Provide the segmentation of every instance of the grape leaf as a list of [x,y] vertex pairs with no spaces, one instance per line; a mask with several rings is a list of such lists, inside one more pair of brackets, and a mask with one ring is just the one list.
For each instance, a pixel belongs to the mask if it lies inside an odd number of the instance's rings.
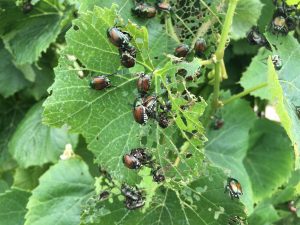
[[237,100],[223,107],[221,112],[222,118],[224,121],[223,127],[218,130],[210,129],[207,132],[208,141],[205,147],[207,157],[216,165],[230,170],[230,176],[231,176],[239,180],[242,185],[245,194],[241,198],[243,202],[247,207],[247,209],[250,213],[253,206],[253,195],[250,181],[246,169],[244,168],[243,161],[247,153],[248,145],[248,134],[251,127],[256,118],[254,112],[244,100]]
[[64,161],[59,161],[56,165],[52,166],[39,180],[39,186],[33,190],[27,206],[28,211],[25,217],[26,219],[25,225],[38,225],[36,224],[52,225],[79,224],[81,203],[87,199],[93,189],[93,179],[89,173],[87,165],[80,159],[76,158],[72,158]]
[[[217,165],[230,170],[230,175],[240,181],[243,187],[244,191],[247,195],[242,196],[241,199],[246,206],[248,211],[251,213],[253,205],[253,201],[257,202],[266,197],[272,195],[278,186],[285,182],[289,176],[293,167],[293,155],[290,143],[282,128],[276,123],[265,120],[257,120],[252,110],[244,101],[239,100],[229,104],[222,109],[221,114],[224,121],[224,126],[218,130],[208,130],[207,135],[209,140],[205,148],[208,158]],[[268,160],[271,156],[273,160]],[[272,140],[276,136],[276,140]]]
[[126,209],[123,202],[115,196],[110,200],[102,201],[96,200],[96,202],[91,200],[87,202],[82,215],[81,222],[82,225],[102,225],[116,223],[127,225],[128,224],[227,224],[229,220],[236,216],[245,217],[243,210],[242,204],[235,200],[231,200],[227,194],[224,194],[224,173],[215,168],[209,168],[206,175],[204,175],[187,186],[182,186],[180,191],[162,187],[158,188],[151,204],[152,207],[147,210],[144,214],[139,210],[130,210]]
[[296,144],[295,148],[299,150],[300,142],[300,131],[299,120],[296,111],[296,107],[300,105],[299,91],[300,87],[298,70],[299,72],[300,68],[298,61],[300,56],[299,45],[296,39],[294,39],[291,35],[285,36],[276,36],[269,34],[265,35],[273,48],[273,55],[279,55],[282,61],[282,68],[278,71],[273,71],[273,67],[271,63],[269,70],[267,64],[268,52],[264,50],[260,50],[260,53],[255,57],[240,81],[244,89],[251,88],[260,84],[265,81],[269,84],[268,88],[264,88],[253,92],[253,95],[258,97],[270,99],[275,104],[276,110],[286,131],[294,144]]
[[1,57],[0,66],[0,94],[5,97],[5,98],[10,96],[29,85],[29,83],[24,77],[22,73],[14,64],[12,60],[12,58],[9,52],[5,49],[3,44],[1,40],[0,41],[0,59]]
[[263,225],[268,224],[275,222],[280,219],[279,215],[278,215],[276,210],[275,210],[274,206],[269,203],[261,203],[255,208],[254,212],[250,215],[249,220],[249,224]]
[[31,167],[27,169],[25,169],[17,168],[14,175],[14,180],[13,187],[18,188],[24,190],[30,191],[34,189],[39,184],[38,181],[39,177],[49,168],[46,166],[42,167]]
[[257,120],[254,124],[250,131],[249,145],[246,157],[243,160],[244,165],[250,178],[254,195],[254,200],[257,202],[272,195],[280,185],[286,182],[289,177],[294,166],[293,150],[290,145],[290,141],[285,133],[284,129],[275,122],[264,119],[265,120]]
[[[254,57],[252,59],[251,63],[245,72],[244,72],[240,82],[241,85],[245,90],[253,88],[263,83],[267,83],[268,82],[268,78],[266,75],[266,68],[268,56],[270,55],[270,51],[267,50],[263,48],[260,48],[258,54]],[[271,94],[268,88],[262,88],[252,92],[251,91],[251,95],[262,98],[262,99],[266,99],[270,100],[271,98]]]
[[283,64],[282,68],[278,72],[278,76],[271,62],[269,60],[268,67],[268,80],[270,84],[270,92],[272,96],[272,100],[274,101],[276,110],[281,120],[282,124],[289,136],[298,151],[300,151],[300,133],[299,116],[296,109],[300,104],[300,83],[299,76],[300,66],[298,62],[300,55],[300,46],[296,39],[291,36],[281,37],[277,37],[272,35],[268,35],[267,38],[276,48],[275,54],[277,54],[281,57]]
[[[122,179],[126,178],[135,180],[137,176],[134,171],[125,170],[122,161],[123,154],[128,153],[131,148],[135,148],[140,146],[140,126],[134,122],[132,111],[132,104],[137,96],[136,85],[136,76],[132,76],[128,74],[109,76],[114,87],[99,91],[93,90],[88,87],[89,78],[80,79],[77,74],[76,70],[72,69],[72,62],[67,57],[61,56],[59,66],[55,69],[56,77],[55,82],[52,88],[54,94],[45,101],[44,122],[50,125],[60,127],[66,123],[70,126],[72,131],[80,133],[86,138],[89,149],[96,155],[96,163],[100,163],[104,168],[112,172],[112,176]],[[114,22],[116,17],[115,4],[111,9],[95,7],[93,12],[83,13],[81,17],[73,23],[80,28],[77,30],[70,30],[67,34],[68,47],[66,49],[67,54],[71,54],[78,58],[88,70],[93,71],[89,74],[93,76],[98,72],[111,73],[116,71],[120,64],[120,59],[116,47],[111,44],[106,36],[106,32],[108,28],[114,26]],[[132,24],[128,24],[127,27],[133,37],[132,43],[141,51],[147,52],[148,40],[147,32],[145,28],[138,29]],[[144,63],[150,63],[149,59],[141,53],[138,53],[137,59],[139,59]],[[87,33],[91,34],[89,38],[85,36]]]
[[231,38],[235,40],[240,39],[245,37],[247,32],[249,31],[252,26],[256,25],[258,19],[260,15],[263,5],[259,0],[239,0],[236,9],[235,14],[233,18],[233,22],[231,30]]
[[0,194],[0,223],[4,225],[9,225],[24,224],[24,217],[27,210],[26,209],[26,205],[30,196],[30,193],[28,192],[16,189],[10,189],[4,193]]
[[69,135],[66,128],[60,128],[60,129],[48,127],[42,124],[42,101],[33,106],[28,112],[23,120],[19,124],[9,143],[9,151],[13,157],[18,163],[21,167],[26,168],[30,166],[40,166],[46,163],[50,162],[54,162],[58,161],[60,153],[62,154],[66,144],[70,143],[75,147],[77,143],[77,135]]
[[[125,20],[130,19],[128,20],[134,21],[135,17],[133,17],[131,13],[131,9],[134,5],[134,3],[133,1],[123,0],[114,0],[113,3],[117,4],[119,7],[118,14],[122,16]],[[93,10],[94,6],[98,6],[102,8],[107,7],[105,8],[110,8],[112,4],[112,1],[93,0],[91,1],[84,1],[80,6],[80,12],[85,12],[88,10]]]
[[0,21],[2,21],[0,28],[0,35],[3,39],[5,46],[14,57],[17,64],[21,64],[32,63],[38,59],[43,51],[45,51],[52,42],[54,42],[72,11],[72,7],[69,6],[63,7],[59,1],[52,0],[46,1],[40,1],[34,5],[33,10],[26,14],[22,13],[22,9],[16,5],[14,1],[6,0],[1,1],[0,8],[5,9],[0,15]]
[[18,124],[23,117],[29,107],[31,103],[21,99],[9,98],[5,100],[0,96],[0,127],[2,128],[0,131],[0,172],[12,169],[16,166],[16,162],[13,160],[8,151],[8,143],[16,128]]

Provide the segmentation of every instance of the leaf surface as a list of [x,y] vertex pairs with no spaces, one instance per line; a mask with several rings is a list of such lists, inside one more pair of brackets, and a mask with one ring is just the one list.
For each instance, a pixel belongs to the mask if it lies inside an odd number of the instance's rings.
[[79,224],[80,216],[80,210],[82,202],[88,197],[93,189],[93,179],[89,173],[87,165],[80,159],[76,158],[71,158],[71,159],[59,162],[53,166],[40,178],[38,187],[32,191],[32,195],[29,200],[27,207],[28,211],[25,217],[26,219],[25,225],[36,225],[40,224],[49,225],[54,225]]
[[57,162],[60,154],[62,154],[66,144],[71,144],[74,148],[76,145],[78,136],[73,134],[73,135],[68,134],[66,127],[62,128],[51,128],[46,126],[42,124],[42,101],[33,106],[28,112],[23,120],[19,124],[9,143],[9,150],[11,154],[21,167],[26,168],[30,166],[40,166],[46,163],[51,162]]

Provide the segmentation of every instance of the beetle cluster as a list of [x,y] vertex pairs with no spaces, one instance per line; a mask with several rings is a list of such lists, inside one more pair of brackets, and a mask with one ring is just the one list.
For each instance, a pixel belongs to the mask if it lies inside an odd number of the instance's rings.
[[275,3],[276,8],[275,12],[274,12],[272,20],[270,24],[270,29],[273,34],[277,34],[287,35],[290,31],[295,30],[296,27],[299,22],[299,10],[297,9],[297,5],[293,5],[289,6],[284,0],[280,1],[273,1],[274,5]]
[[127,32],[123,31],[116,27],[112,27],[107,30],[107,36],[111,43],[117,47],[118,47],[120,56],[121,64],[127,68],[130,68],[134,66],[136,61],[136,48],[130,44],[131,39],[132,39],[131,35]]
[[238,180],[237,180],[233,178],[228,178],[227,181],[227,185],[225,187],[225,191],[224,193],[228,191],[229,191],[229,196],[230,194],[231,199],[236,198],[240,199],[239,198],[240,195],[243,195],[243,193],[241,185]]
[[[160,104],[156,95],[149,95],[148,92],[150,90],[151,84],[151,76],[142,72],[137,74],[138,78],[137,83],[137,88],[139,92],[139,96],[136,99],[133,105],[133,115],[136,122],[142,125],[145,125],[149,119],[150,118],[157,120],[159,124],[162,128],[164,128],[168,127],[169,123],[169,121],[167,115],[167,110],[170,110],[170,106],[165,106],[162,104]],[[157,109],[158,105],[159,104],[161,109],[165,109],[163,111],[158,113]]]
[[145,200],[142,194],[142,192],[135,187],[131,187],[126,184],[123,184],[121,187],[121,192],[125,197],[125,201],[124,201],[126,208],[131,210],[136,209],[141,207],[145,204]]
[[151,165],[152,163],[151,159],[151,155],[150,155],[146,153],[146,149],[142,148],[136,148],[131,150],[130,154],[125,154],[123,157],[123,162],[126,167],[130,169],[138,169],[145,165]]
[[[203,57],[204,55],[205,50],[207,49],[207,45],[205,39],[203,38],[198,38],[195,43],[193,48],[194,48],[195,55],[198,57]],[[190,51],[189,45],[182,43],[176,47],[174,53],[174,54],[176,57],[185,58],[188,54]]]
[[171,11],[171,7],[170,4],[165,2],[159,1],[156,2],[155,7],[146,3],[142,1],[138,1],[140,2],[136,2],[134,7],[131,10],[133,14],[134,15],[141,18],[152,18],[156,16],[157,12],[157,10],[169,13]]
[[150,155],[147,153],[145,148],[136,148],[131,150],[130,154],[125,154],[123,157],[123,162],[126,167],[130,169],[139,169],[143,166],[147,166],[151,168],[151,175],[153,176],[153,180],[156,182],[161,182],[165,180],[165,176],[162,173],[162,171],[160,167],[155,167],[154,162],[152,159],[151,155]]

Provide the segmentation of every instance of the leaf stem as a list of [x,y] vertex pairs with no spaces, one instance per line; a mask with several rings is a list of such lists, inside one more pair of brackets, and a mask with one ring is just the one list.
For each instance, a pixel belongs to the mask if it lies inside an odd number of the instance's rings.
[[223,105],[227,104],[235,100],[245,96],[249,94],[250,94],[250,93],[263,88],[267,86],[269,84],[267,83],[263,83],[261,84],[256,86],[252,88],[245,90],[244,91],[232,96],[231,97],[227,99],[222,102]]
[[230,0],[224,23],[221,34],[220,41],[218,45],[216,53],[216,57],[218,61],[222,60],[224,56],[225,47],[229,34],[233,19],[234,14],[238,1],[239,0]]
[[148,70],[152,72],[154,69],[155,68],[151,67],[148,65],[140,61],[136,61],[136,63],[141,65],[148,69]]
[[229,34],[233,19],[234,14],[238,1],[239,0],[230,0],[229,3],[228,8],[225,19],[221,34],[220,41],[217,48],[215,56],[216,56],[215,72],[215,76],[214,89],[212,101],[212,109],[213,107],[212,113],[215,113],[216,110],[219,106],[219,93],[221,78],[220,80],[221,75],[222,65],[223,56],[224,58],[225,47]]
[[179,153],[179,154],[176,159],[173,165],[175,167],[177,167],[179,165],[180,161],[180,155],[184,154],[188,149],[190,145],[191,144],[187,141],[182,145],[181,150]]
[[175,32],[172,22],[171,18],[167,13],[165,16],[166,26],[166,28],[167,32],[172,39],[173,39],[178,43],[180,43],[180,41],[176,33]]

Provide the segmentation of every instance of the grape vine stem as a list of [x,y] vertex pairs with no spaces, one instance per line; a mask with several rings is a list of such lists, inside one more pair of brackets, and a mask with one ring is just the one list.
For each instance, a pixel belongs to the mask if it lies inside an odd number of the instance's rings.
[[220,84],[221,80],[220,78],[221,76],[222,62],[224,55],[226,43],[228,39],[229,34],[233,19],[234,14],[238,1],[239,0],[230,0],[229,3],[228,8],[225,19],[221,34],[220,40],[215,54],[216,58],[215,69],[215,75],[214,73],[215,78],[213,95],[212,102],[213,114],[216,111],[220,104],[219,103],[219,96]]
[[265,87],[269,84],[267,83],[263,83],[261,84],[256,86],[252,88],[245,90],[244,91],[232,96],[229,98],[223,101],[222,104],[223,105],[227,104],[235,100],[245,96],[249,94],[250,94],[250,93]]

